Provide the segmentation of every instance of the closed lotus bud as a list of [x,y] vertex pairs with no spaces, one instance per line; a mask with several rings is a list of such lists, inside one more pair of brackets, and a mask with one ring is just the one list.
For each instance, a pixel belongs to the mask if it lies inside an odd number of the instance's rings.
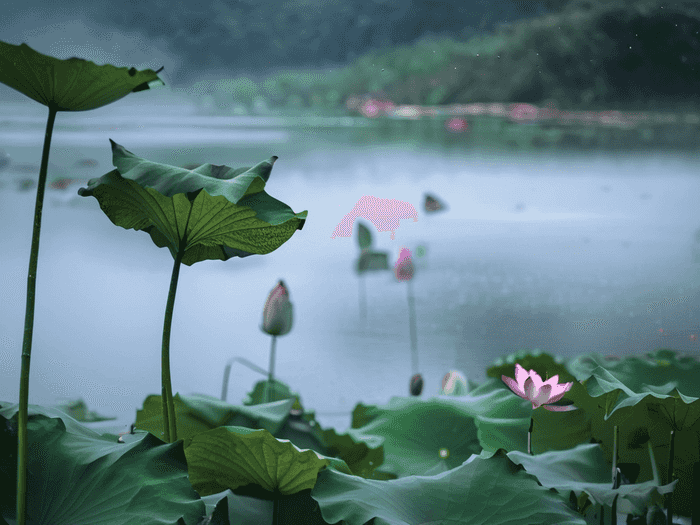
[[400,281],[406,281],[411,280],[414,274],[414,267],[411,258],[411,251],[405,248],[402,248],[397,262],[396,263],[394,268],[396,279]]
[[457,396],[466,395],[468,392],[467,380],[463,374],[457,371],[450,371],[443,377],[441,390],[438,394],[443,395],[453,395]]
[[423,388],[424,383],[423,378],[421,374],[416,374],[411,377],[409,389],[411,396],[420,396]]
[[273,336],[280,336],[289,333],[292,327],[292,305],[289,299],[289,293],[281,279],[278,284],[270,293],[265,304],[263,314],[263,323],[262,330],[266,333]]

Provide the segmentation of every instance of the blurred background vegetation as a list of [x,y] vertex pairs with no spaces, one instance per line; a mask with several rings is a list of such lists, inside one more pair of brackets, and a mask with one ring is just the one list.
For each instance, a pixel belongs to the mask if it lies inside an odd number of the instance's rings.
[[[389,40],[398,34],[385,19],[401,2],[392,0],[366,2],[366,28],[351,47],[339,45],[339,34],[347,38],[352,31],[338,29],[351,4],[330,1],[319,4],[319,11],[301,7],[319,2],[298,0],[286,3],[284,9],[253,24],[236,25],[242,50],[237,56],[267,56],[274,51],[291,67],[269,67],[257,73],[239,73],[228,78],[219,61],[216,76],[187,83],[187,90],[213,112],[233,114],[261,113],[278,108],[347,114],[346,100],[366,95],[400,104],[435,105],[480,102],[524,102],[540,105],[553,102],[561,109],[697,110],[700,87],[700,2],[693,0],[670,3],[657,0],[628,1],[558,0],[512,2],[519,6],[519,19],[501,23],[486,11],[478,17],[478,27],[494,26],[487,30],[443,25],[440,33],[430,30],[439,24],[428,19],[423,22],[421,37],[408,44]],[[433,5],[443,21],[459,11],[458,2],[420,2]],[[278,24],[296,27],[296,39],[277,39],[274,35]],[[319,67],[319,62],[347,58],[346,64]],[[400,28],[414,35],[418,30],[409,24]],[[350,59],[365,42],[369,50]],[[331,50],[323,56],[307,52],[322,49]],[[315,67],[298,67],[310,59]],[[330,52],[345,49],[346,57]],[[239,20],[231,14],[229,21]]]

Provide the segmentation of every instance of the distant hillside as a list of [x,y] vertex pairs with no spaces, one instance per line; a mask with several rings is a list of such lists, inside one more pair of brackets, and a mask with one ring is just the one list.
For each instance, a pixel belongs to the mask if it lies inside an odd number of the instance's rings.
[[262,83],[249,78],[223,80],[203,90],[213,96],[217,105],[235,102],[250,106],[257,96],[276,106],[325,109],[342,108],[348,99],[365,95],[391,99],[394,103],[429,105],[476,102],[527,102],[538,104],[554,100],[560,107],[586,109],[610,107],[620,109],[659,109],[698,106],[700,90],[700,1],[688,1],[669,4],[660,0],[594,2],[590,0],[574,0],[559,13],[543,15],[499,26],[493,33],[461,40],[450,37],[421,39],[416,43],[371,51],[355,60],[351,65],[332,71],[288,71],[269,76]]
[[245,72],[258,76],[283,68],[317,68],[329,65],[346,65],[367,52],[411,43],[426,35],[445,36],[463,40],[481,32],[492,30],[500,23],[519,19],[544,10],[546,2],[506,0],[497,1],[487,0],[296,0],[274,1],[246,0],[215,0],[211,2],[156,0],[138,2],[115,0],[104,4],[104,9],[87,8],[95,21],[123,31],[138,31],[153,42],[160,39],[168,45],[169,51],[182,59],[181,68],[170,73],[176,86],[189,83],[201,74],[229,76],[236,73]]

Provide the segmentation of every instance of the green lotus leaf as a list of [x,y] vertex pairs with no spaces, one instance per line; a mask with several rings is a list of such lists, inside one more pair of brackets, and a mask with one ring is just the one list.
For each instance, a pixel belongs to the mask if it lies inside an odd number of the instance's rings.
[[264,188],[277,157],[273,157],[254,166],[236,169],[208,164],[204,164],[193,170],[157,163],[142,159],[110,140],[113,152],[113,163],[117,168],[99,178],[88,180],[88,187],[77,190],[80,196],[94,196],[109,219],[116,225],[125,228],[146,231],[158,247],[168,247],[175,260],[183,249],[182,263],[189,266],[202,260],[226,260],[230,258],[269,253],[277,249],[289,239],[297,229],[301,230],[307,217],[307,211],[295,214],[290,207],[266,193]]
[[[380,470],[401,477],[429,472],[446,471],[456,467],[466,460],[473,454],[479,454],[482,449],[477,436],[477,429],[474,422],[474,412],[464,397],[457,401],[435,398],[427,400],[393,397],[386,408],[368,424],[360,428],[348,430],[348,434],[357,442],[365,442],[369,447],[384,446],[384,462]],[[415,428],[420,428],[422,432],[416,433]]]
[[278,440],[265,430],[256,430],[235,426],[219,427],[186,440],[185,449],[189,470],[191,484],[201,496],[205,496],[250,485],[256,485],[270,493],[286,495],[313,488],[319,471],[330,465],[350,475],[350,470],[344,462],[335,458],[328,458],[312,450],[300,450],[287,440]]
[[[263,405],[249,406],[231,405],[212,396],[201,394],[193,394],[186,397],[175,393],[174,400],[176,416],[178,438],[186,439],[215,428],[223,426],[238,426],[254,428],[262,428],[274,434],[282,427],[289,415],[290,408],[294,405],[294,399],[287,399]],[[163,429],[162,399],[160,395],[151,395],[146,398],[142,409],[137,411],[136,427],[161,437]]]
[[[282,382],[274,378],[269,388],[270,397],[270,401],[274,401],[290,399],[298,399],[300,395],[296,392],[292,392],[289,386]],[[252,391],[248,393],[243,401],[243,405],[257,405],[266,403],[266,386],[269,382],[266,380],[261,380],[256,383]]]
[[376,271],[387,270],[389,269],[388,258],[388,253],[384,252],[375,252],[368,249],[363,251],[358,259],[355,270],[358,274],[362,274],[368,271]]
[[360,249],[364,251],[371,248],[372,242],[372,238],[370,230],[362,223],[358,222],[357,224],[358,228],[358,241]]
[[483,525],[530,524],[586,525],[586,521],[573,510],[562,496],[554,491],[539,485],[537,478],[512,461],[502,448],[495,454],[487,459],[475,454],[454,468],[440,474],[414,476],[388,481],[371,480],[347,475],[332,469],[321,471],[310,497],[318,502],[323,519],[328,523],[345,523],[349,525],[363,525],[373,518],[379,524],[419,524]]
[[139,71],[134,68],[118,67],[109,64],[101,65],[75,57],[63,60],[42,54],[34,50],[26,44],[14,45],[0,41],[0,81],[10,87],[48,107],[52,107],[58,111],[84,111],[98,108],[109,104],[124,97],[130,93],[144,90],[164,84],[157,75],[163,68],[156,71],[149,69]]
[[[142,525],[148,523],[198,523],[206,514],[205,506],[188,481],[188,471],[182,442],[166,444],[145,432],[129,443],[118,443],[115,436],[99,435],[58,410],[29,405],[28,448],[27,522],[57,525]],[[17,475],[17,404],[0,403],[0,480],[5,488],[15,486]],[[16,518],[16,495],[14,490],[2,490],[0,494],[0,517],[13,523]]]

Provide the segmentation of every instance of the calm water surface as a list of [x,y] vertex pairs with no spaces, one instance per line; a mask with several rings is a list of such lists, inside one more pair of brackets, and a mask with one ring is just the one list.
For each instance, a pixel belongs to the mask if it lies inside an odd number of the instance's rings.
[[[219,396],[225,361],[238,354],[267,369],[271,338],[259,330],[265,298],[279,279],[284,279],[294,305],[294,330],[277,341],[276,375],[300,393],[305,408],[318,410],[320,423],[346,429],[355,403],[386,403],[392,395],[406,395],[411,372],[407,284],[396,282],[390,272],[368,275],[361,282],[352,269],[359,251],[355,236],[330,238],[336,226],[363,196],[403,200],[415,206],[419,221],[401,220],[393,238],[361,219],[372,231],[375,249],[387,251],[392,265],[402,248],[426,247],[426,256],[418,261],[412,287],[416,302],[419,367],[425,378],[424,398],[437,394],[443,374],[456,367],[478,382],[494,358],[524,348],[537,348],[568,359],[582,353],[637,354],[663,347],[696,353],[700,331],[698,273],[693,257],[700,180],[697,160],[682,156],[491,152],[455,147],[443,149],[413,142],[368,145],[357,138],[363,134],[359,121],[281,121],[258,119],[197,118],[166,106],[145,112],[127,106],[58,116],[52,142],[49,177],[65,176],[82,180],[63,191],[47,190],[43,216],[31,374],[30,403],[53,404],[65,398],[83,397],[90,409],[117,416],[119,426],[131,421],[147,395],[160,392],[160,352],[163,318],[172,265],[169,251],[155,247],[147,234],[113,226],[93,199],[76,196],[78,187],[112,169],[108,137],[142,158],[177,165],[209,163],[240,167],[279,155],[265,190],[297,211],[308,210],[308,221],[288,242],[270,255],[200,263],[180,270],[171,341],[173,391]],[[27,112],[0,109],[0,147],[12,158],[0,178],[0,400],[17,401],[28,261],[36,190],[18,191],[22,179],[37,178],[46,114],[38,104]],[[235,364],[227,399],[239,402],[261,376]],[[426,191],[448,204],[445,212],[427,216],[422,206]],[[365,286],[369,317],[363,322],[359,311],[360,286]]]

